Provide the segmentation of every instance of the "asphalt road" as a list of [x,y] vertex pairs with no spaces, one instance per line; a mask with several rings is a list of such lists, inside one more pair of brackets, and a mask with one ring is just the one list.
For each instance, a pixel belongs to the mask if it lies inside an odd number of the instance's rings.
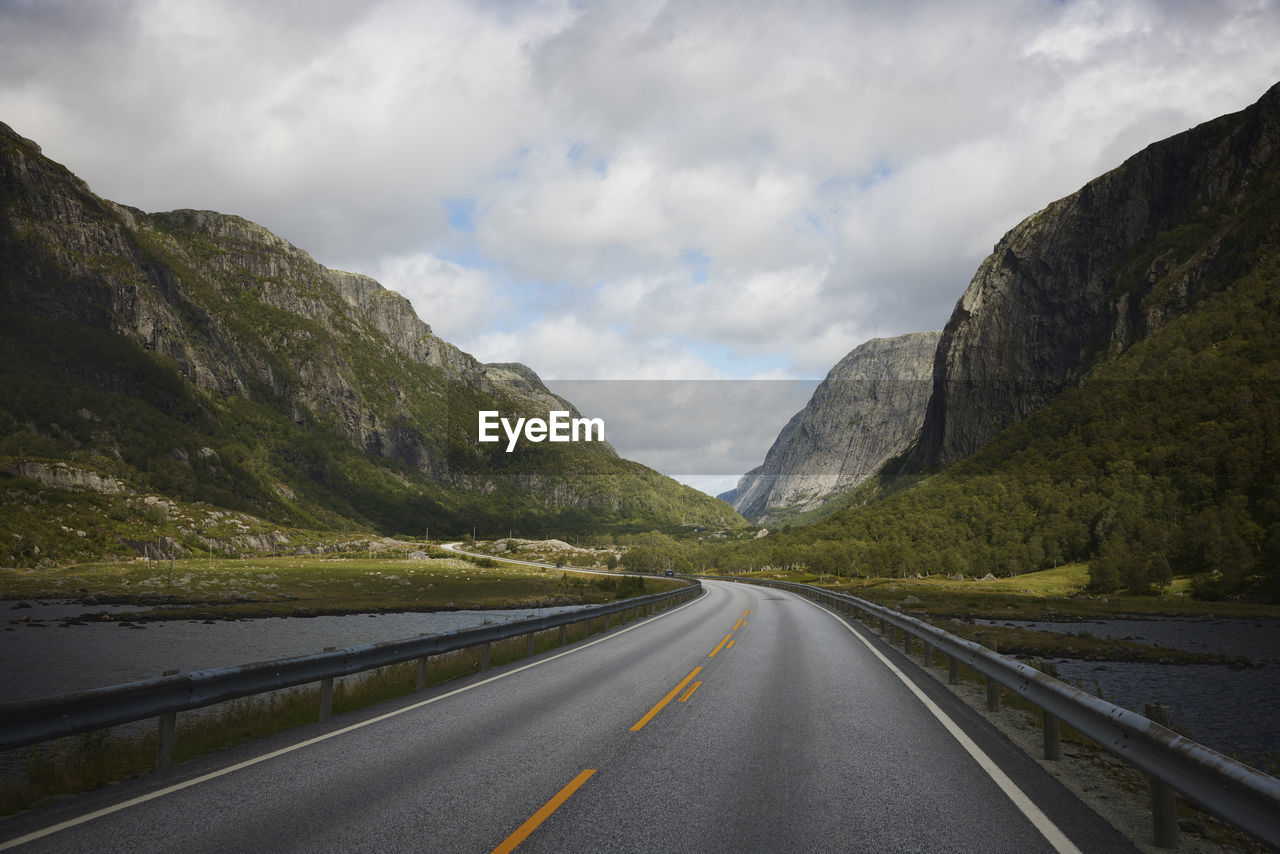
[[517,848],[521,852],[969,852],[1136,851],[1123,838],[971,711],[917,668],[870,633],[790,593],[722,582],[706,582],[706,595],[683,606],[571,647],[444,686],[400,703],[337,718],[0,823],[0,837],[30,852],[487,852]]

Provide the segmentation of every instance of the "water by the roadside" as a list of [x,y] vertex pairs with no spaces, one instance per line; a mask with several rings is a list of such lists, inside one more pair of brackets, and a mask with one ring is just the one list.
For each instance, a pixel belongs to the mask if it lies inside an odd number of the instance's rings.
[[1070,635],[1086,632],[1096,638],[1127,639],[1167,648],[1248,658],[1256,667],[1239,669],[1220,665],[1175,665],[1140,662],[1102,662],[1074,659],[1054,660],[1060,678],[1122,707],[1142,713],[1149,702],[1168,705],[1174,726],[1201,744],[1253,764],[1262,764],[1266,754],[1280,754],[1280,620],[1160,618],[1156,619],[1053,622],[990,620],[974,621],[985,624],[1008,625]]
[[1280,663],[1280,619],[1213,619],[1155,618],[1149,619],[1081,620],[1072,622],[997,620],[974,620],[979,624],[1008,625],[1061,634],[1076,635],[1082,632],[1097,638],[1133,640],[1162,647],[1227,656],[1245,656],[1255,664]]
[[135,609],[61,602],[37,602],[29,608],[14,609],[13,603],[0,603],[0,703],[55,695],[158,676],[166,670],[191,671],[315,653],[327,647],[343,647],[401,639],[561,613],[581,606],[531,609],[347,615],[306,618],[269,618],[234,621],[159,621],[126,625],[114,621],[65,626],[60,621],[86,613],[121,612]]
[[1280,666],[1272,665],[1241,670],[1219,665],[1165,665],[1136,662],[1097,662],[1077,660],[1056,660],[1059,678],[1124,708],[1143,713],[1147,702],[1156,702],[1169,707],[1174,727],[1202,745],[1258,766],[1269,752],[1274,761],[1280,761]]

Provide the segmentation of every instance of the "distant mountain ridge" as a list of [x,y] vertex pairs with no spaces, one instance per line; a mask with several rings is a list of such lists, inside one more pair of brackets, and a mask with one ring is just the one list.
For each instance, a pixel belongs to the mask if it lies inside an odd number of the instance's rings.
[[384,532],[481,528],[575,530],[589,523],[658,526],[692,518],[704,524],[741,524],[730,507],[617,455],[607,443],[525,447],[512,454],[475,442],[480,408],[533,416],[573,405],[550,392],[530,368],[513,364],[485,365],[435,335],[404,298],[369,277],[325,268],[304,252],[261,226],[236,216],[192,209],[150,214],[100,198],[70,171],[44,157],[37,145],[0,123],[0,469],[14,473],[23,459],[63,461],[143,490],[240,509],[283,523],[320,527],[369,526]]
[[888,460],[907,451],[918,438],[932,385],[930,373],[940,332],[925,332],[884,339],[873,339],[857,347],[832,368],[804,408],[790,419],[767,453],[763,463],[742,477],[735,490],[724,495],[743,516],[763,524],[821,507],[873,476]]

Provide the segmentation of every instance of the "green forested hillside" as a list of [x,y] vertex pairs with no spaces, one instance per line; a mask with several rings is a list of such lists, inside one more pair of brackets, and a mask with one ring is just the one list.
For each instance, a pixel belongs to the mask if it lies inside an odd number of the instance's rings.
[[805,562],[814,570],[843,574],[907,575],[918,573],[1013,574],[1086,560],[1095,589],[1154,589],[1175,574],[1199,575],[1194,589],[1202,595],[1244,594],[1273,597],[1280,595],[1280,242],[1273,231],[1243,263],[1249,272],[1121,355],[1106,360],[1045,410],[1010,428],[980,452],[942,472],[908,481],[885,480],[881,496],[864,505],[845,509],[808,528],[798,528],[723,554],[717,562],[726,569]]

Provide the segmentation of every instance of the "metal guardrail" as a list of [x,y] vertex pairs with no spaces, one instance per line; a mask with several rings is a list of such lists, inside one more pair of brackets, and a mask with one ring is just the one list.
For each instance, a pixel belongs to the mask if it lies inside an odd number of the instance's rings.
[[[0,705],[0,751],[135,721],[160,717],[163,746],[166,716],[239,698],[315,682],[322,683],[321,719],[327,718],[323,685],[332,697],[332,679],[386,666],[479,646],[482,647],[482,669],[487,668],[489,644],[527,635],[527,652],[532,655],[532,637],[535,633],[585,622],[604,617],[607,632],[610,616],[627,611],[655,610],[701,594],[701,583],[693,579],[689,587],[625,600],[576,611],[500,625],[428,635],[405,640],[363,645],[284,659],[163,676],[76,693]],[[418,688],[424,687],[425,671],[420,663]],[[168,757],[158,756],[158,766],[168,765]]]
[[[998,708],[998,686],[1003,686],[1041,709],[1044,713],[1046,755],[1057,751],[1058,720],[1065,723],[1149,776],[1155,789],[1158,782],[1169,786],[1203,809],[1280,849],[1280,780],[1197,743],[1144,716],[1102,700],[1024,664],[914,618],[859,598],[808,585],[789,582],[725,577],[730,580],[791,590],[847,612],[856,610],[890,628],[890,644],[897,629],[904,633],[904,649],[909,655],[911,637],[925,643],[924,661],[932,661],[932,649],[946,654],[951,660],[951,682],[956,682],[956,664],[964,664],[988,679],[988,706]],[[1154,796],[1156,845],[1173,848],[1177,843],[1177,825],[1171,802],[1162,809]]]

